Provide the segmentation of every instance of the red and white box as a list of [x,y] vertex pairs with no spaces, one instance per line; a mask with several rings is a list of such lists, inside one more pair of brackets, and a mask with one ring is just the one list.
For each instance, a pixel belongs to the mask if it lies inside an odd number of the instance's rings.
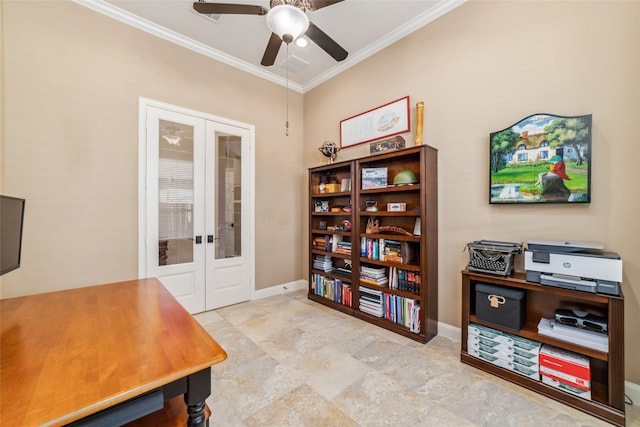
[[552,387],[556,388],[565,392],[579,397],[587,400],[591,400],[591,390],[586,391],[559,380],[550,377],[542,373],[541,377],[542,383]]
[[541,374],[548,377],[556,380],[570,385],[584,391],[590,391],[590,380],[577,377],[571,375],[564,372],[558,371],[555,370],[543,365],[541,365],[539,369]]
[[543,383],[588,400],[591,400],[591,384],[590,361],[588,357],[544,344],[541,348],[539,356],[539,367],[541,378]]
[[565,350],[550,346],[545,344],[541,348],[539,356],[539,365],[547,367],[555,371],[558,371],[569,375],[575,377],[590,381],[590,361],[588,357]]

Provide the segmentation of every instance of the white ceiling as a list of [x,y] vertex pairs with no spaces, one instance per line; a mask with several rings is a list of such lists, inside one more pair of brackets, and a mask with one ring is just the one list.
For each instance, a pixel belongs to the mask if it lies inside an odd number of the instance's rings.
[[[313,23],[349,52],[349,56],[342,62],[337,62],[312,42],[305,48],[289,45],[289,58],[303,61],[301,70],[287,69],[284,65],[287,59],[286,44],[282,45],[273,66],[267,67],[259,65],[271,33],[266,24],[265,16],[235,15],[219,15],[217,22],[194,11],[193,0],[73,0],[78,3],[133,26],[266,79],[285,85],[288,77],[288,86],[302,93],[311,89],[462,4],[466,0],[347,0],[307,13]],[[220,3],[254,4],[269,9],[269,0],[221,0]]]

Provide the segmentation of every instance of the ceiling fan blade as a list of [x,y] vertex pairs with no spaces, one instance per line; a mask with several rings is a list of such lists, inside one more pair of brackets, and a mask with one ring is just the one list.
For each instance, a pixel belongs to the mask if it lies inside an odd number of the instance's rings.
[[310,0],[311,8],[312,10],[316,10],[344,1],[342,0]]
[[266,15],[267,10],[260,6],[254,5],[231,4],[223,3],[210,3],[201,1],[193,2],[193,8],[198,12],[204,14],[232,14],[255,15]]
[[348,52],[344,49],[325,33],[312,23],[310,23],[307,32],[304,34],[315,43],[337,61],[342,61],[348,56]]
[[263,57],[261,61],[261,65],[266,66],[270,66],[274,64],[276,58],[280,48],[282,41],[278,35],[274,33],[272,33],[264,53]]

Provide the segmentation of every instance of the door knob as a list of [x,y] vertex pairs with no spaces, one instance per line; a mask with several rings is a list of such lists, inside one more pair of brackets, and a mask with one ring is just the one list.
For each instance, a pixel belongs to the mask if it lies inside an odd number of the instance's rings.
[[195,236],[195,244],[201,244],[202,242],[202,236]]
[[207,235],[207,243],[213,243],[214,241],[214,236],[212,235]]

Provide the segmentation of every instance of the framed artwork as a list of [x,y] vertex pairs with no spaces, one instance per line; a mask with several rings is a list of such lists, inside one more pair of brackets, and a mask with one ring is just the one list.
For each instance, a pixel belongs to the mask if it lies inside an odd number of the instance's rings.
[[379,168],[362,168],[362,176],[361,189],[365,190],[368,189],[386,188],[388,185],[387,181],[388,179],[388,173],[386,167]]
[[329,212],[329,201],[326,201],[319,200],[315,201],[315,212]]
[[373,141],[382,138],[400,134],[410,131],[409,108],[409,95],[378,107],[343,120],[340,123],[340,144],[341,148],[345,148]]
[[489,200],[490,204],[565,203],[591,203],[591,153],[592,115],[574,116],[561,116],[549,114],[536,114],[525,118],[510,127],[490,134],[490,183]]

